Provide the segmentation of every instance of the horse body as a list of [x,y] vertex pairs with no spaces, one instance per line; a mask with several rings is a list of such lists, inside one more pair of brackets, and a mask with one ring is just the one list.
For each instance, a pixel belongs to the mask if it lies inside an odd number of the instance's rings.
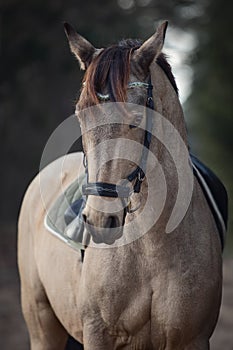
[[[85,264],[81,263],[81,255],[47,232],[44,226],[44,202],[38,201],[40,197],[39,178],[37,177],[29,189],[21,213],[19,225],[19,258],[22,286],[22,298],[25,315],[32,339],[32,349],[37,349],[33,344],[39,342],[38,349],[63,349],[67,335],[66,330],[76,339],[83,343],[83,336],[87,334],[85,348],[97,348],[114,349],[121,346],[138,349],[183,349],[190,336],[195,334],[206,344],[196,348],[207,349],[207,341],[213,330],[218,314],[218,308],[213,309],[213,303],[216,307],[220,303],[221,289],[220,249],[217,234],[207,235],[205,228],[199,228],[199,232],[190,232],[189,227],[184,231],[162,236],[153,231],[127,246],[109,249],[87,248],[85,256]],[[57,173],[56,161],[41,173],[46,178],[48,191],[48,202],[52,202],[59,195],[60,184],[54,175]],[[70,155],[66,162],[69,167],[65,172],[65,187],[72,181],[76,172],[74,159],[75,155]],[[199,220],[205,221],[205,212],[209,210],[205,202],[198,215]],[[34,214],[28,223],[28,211]],[[192,207],[186,217],[193,217]],[[82,161],[80,153],[76,160]],[[53,193],[51,193],[51,180],[53,184]],[[50,179],[48,171],[54,176]],[[198,196],[203,196],[199,190]],[[199,238],[197,243],[196,237],[197,233]],[[43,334],[46,339],[40,338]]]
[[[91,245],[86,249],[84,262],[81,261],[81,255],[47,232],[44,226],[45,208],[49,207],[61,191],[61,181],[65,188],[83,171],[81,154],[66,155],[62,172],[59,171],[64,159],[59,159],[44,169],[29,187],[22,206],[19,223],[19,263],[22,291],[22,307],[29,331],[32,350],[63,350],[67,340],[68,333],[84,344],[85,350],[112,349],[209,350],[209,340],[217,321],[221,299],[222,274],[221,269],[221,246],[215,223],[201,189],[195,179],[191,202],[184,218],[177,228],[170,234],[165,233],[167,220],[174,206],[178,183],[174,181],[174,169],[166,154],[166,150],[158,148],[157,142],[153,139],[151,149],[162,162],[168,185],[168,197],[163,211],[156,223],[146,234],[129,244],[103,249]],[[157,111],[164,115],[174,124],[186,143],[186,133],[181,108],[174,90],[158,64],[153,62],[150,69],[154,91],[154,99]],[[154,174],[149,174],[154,202],[154,206],[144,214],[146,222],[160,204],[160,197],[156,195],[159,186],[155,168]],[[90,209],[90,203],[99,202],[100,198],[89,196],[85,210],[86,219],[93,221],[97,220],[99,214]],[[148,189],[146,180],[141,187],[142,204]],[[45,196],[42,201],[40,190],[42,181]],[[91,178],[95,167],[90,165],[89,170]],[[106,168],[100,180],[106,181]],[[126,216],[126,223],[137,213]],[[139,222],[139,230],[143,228],[144,222]],[[88,140],[84,141],[86,149]],[[56,177],[59,172],[62,177]]]

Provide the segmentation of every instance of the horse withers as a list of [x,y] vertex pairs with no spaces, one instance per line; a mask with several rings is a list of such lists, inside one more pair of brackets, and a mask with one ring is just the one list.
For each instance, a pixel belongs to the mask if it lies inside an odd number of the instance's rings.
[[[29,186],[22,205],[19,222],[18,257],[21,285],[22,308],[29,332],[32,350],[64,350],[69,334],[83,345],[85,350],[122,349],[209,350],[209,341],[217,322],[221,300],[222,282],[222,267],[221,244],[214,219],[202,190],[192,171],[188,153],[186,129],[175,81],[169,65],[161,52],[168,22],[164,22],[158,28],[155,34],[143,43],[137,40],[124,40],[117,44],[104,49],[96,49],[69,25],[64,25],[71,49],[86,72],[82,91],[76,108],[77,116],[81,125],[86,163],[86,169],[82,166],[83,158],[81,153],[70,154],[55,161],[42,170]],[[90,236],[90,244],[86,247],[84,261],[81,254],[48,232],[44,224],[45,213],[62,191],[86,171],[86,177],[83,192],[86,202],[82,215],[86,230]],[[43,198],[41,198],[41,184],[43,184]]]

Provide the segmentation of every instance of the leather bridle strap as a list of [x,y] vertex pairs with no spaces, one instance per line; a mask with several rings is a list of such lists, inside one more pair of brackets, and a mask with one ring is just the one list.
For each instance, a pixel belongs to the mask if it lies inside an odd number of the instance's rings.
[[118,198],[116,197],[123,198],[128,198],[131,194],[132,192],[129,187],[118,185],[107,183],[101,182],[98,182],[94,183],[88,183],[85,185],[83,185],[82,191],[84,195],[93,195],[100,196]]
[[134,187],[134,191],[135,193],[139,193],[140,192],[141,184],[145,177],[146,166],[147,162],[148,154],[151,141],[152,123],[153,120],[152,117],[153,112],[154,108],[153,95],[152,90],[153,92],[153,86],[151,83],[151,76],[149,79],[149,83],[147,88],[146,115],[146,129],[144,139],[142,154],[140,162],[140,164],[130,175],[129,174],[127,178],[131,183],[135,178],[136,180]]
[[[90,183],[88,182],[82,186],[82,194],[87,196],[90,195],[118,198],[129,198],[132,193],[139,193],[141,188],[141,184],[145,177],[146,165],[151,141],[151,137],[153,116],[153,112],[154,107],[152,89],[153,91],[153,87],[151,83],[151,79],[150,77],[147,85],[145,84],[147,86],[146,117],[146,129],[145,133],[142,153],[140,163],[134,171],[128,176],[126,181],[132,182],[136,179],[133,189],[126,186],[102,182]],[[86,173],[88,179],[87,163],[86,165]]]

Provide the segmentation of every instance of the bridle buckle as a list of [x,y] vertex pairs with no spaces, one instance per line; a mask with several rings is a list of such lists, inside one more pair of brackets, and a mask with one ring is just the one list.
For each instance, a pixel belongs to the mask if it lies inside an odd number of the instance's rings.
[[145,174],[144,173],[142,174],[139,170],[138,175],[137,177],[138,181],[143,182],[145,179]]

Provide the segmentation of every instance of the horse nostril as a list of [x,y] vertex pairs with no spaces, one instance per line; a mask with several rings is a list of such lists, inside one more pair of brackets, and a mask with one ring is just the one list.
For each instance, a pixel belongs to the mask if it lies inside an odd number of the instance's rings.
[[118,217],[113,215],[111,216],[101,216],[100,219],[102,219],[100,225],[100,220],[98,220],[98,217],[93,217],[94,220],[92,221],[88,214],[82,213],[83,222],[85,223],[86,227],[88,227],[89,230],[93,228],[94,226],[96,229],[101,228],[105,228],[114,229],[121,226],[120,223],[120,221]]
[[108,221],[108,225],[106,225],[110,228],[115,228],[119,226],[119,219],[115,216],[109,216]]
[[83,220],[86,224],[87,221],[87,216],[84,214],[82,214]]

